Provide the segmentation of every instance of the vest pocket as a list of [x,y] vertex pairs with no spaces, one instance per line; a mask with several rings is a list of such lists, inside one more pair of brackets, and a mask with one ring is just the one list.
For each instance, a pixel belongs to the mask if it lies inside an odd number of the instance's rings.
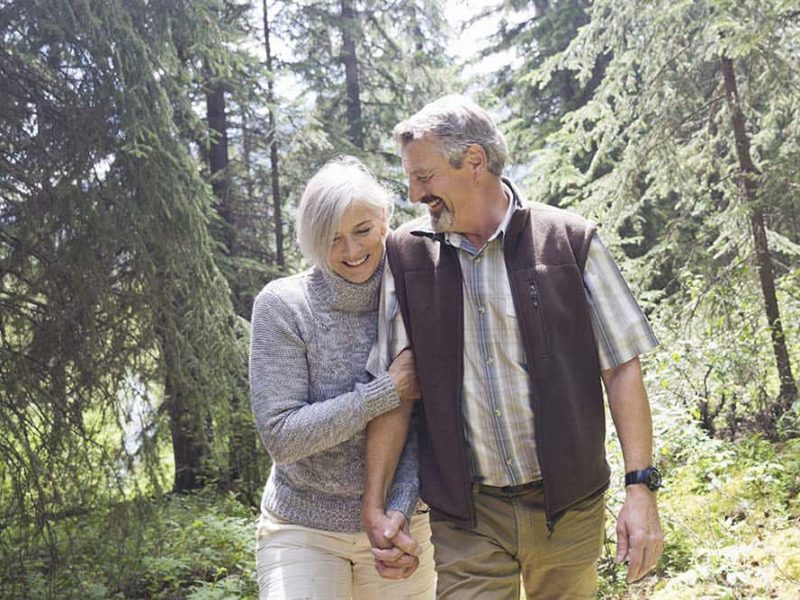
[[549,338],[546,326],[546,321],[540,293],[536,283],[535,279],[531,278],[528,282],[528,291],[531,303],[534,313],[534,332],[541,348],[541,355],[545,357],[550,355],[550,351]]

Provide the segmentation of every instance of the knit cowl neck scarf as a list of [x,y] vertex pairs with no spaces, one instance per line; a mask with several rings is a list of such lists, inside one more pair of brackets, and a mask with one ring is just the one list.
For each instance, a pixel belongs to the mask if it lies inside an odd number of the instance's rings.
[[318,298],[327,299],[332,309],[344,312],[352,312],[356,313],[377,310],[381,282],[385,263],[385,252],[375,271],[368,280],[362,283],[352,283],[335,273],[326,271],[316,266],[311,270],[311,287]]

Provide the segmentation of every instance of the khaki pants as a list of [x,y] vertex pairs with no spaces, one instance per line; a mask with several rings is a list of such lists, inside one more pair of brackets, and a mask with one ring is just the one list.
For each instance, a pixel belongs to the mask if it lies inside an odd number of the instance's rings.
[[553,535],[548,537],[544,508],[544,493],[541,487],[514,494],[503,493],[500,489],[480,486],[476,499],[477,525],[474,530],[460,527],[433,511],[430,516],[437,574],[437,600],[519,600],[521,574],[527,597],[544,600],[567,599],[571,600],[595,598],[597,581],[596,564],[602,549],[604,530],[604,494],[580,502],[565,513],[557,523]]
[[278,600],[430,600],[434,599],[435,577],[428,514],[417,514],[412,518],[410,532],[423,548],[419,567],[410,578],[403,580],[384,580],[376,571],[369,541],[365,533],[343,534],[314,529],[285,522],[275,516],[261,518],[256,551],[257,572],[261,599]]

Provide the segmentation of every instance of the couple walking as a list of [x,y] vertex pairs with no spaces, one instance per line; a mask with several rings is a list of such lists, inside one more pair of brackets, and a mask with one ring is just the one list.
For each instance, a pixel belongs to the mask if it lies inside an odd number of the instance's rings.
[[308,271],[271,282],[259,293],[253,308],[250,368],[252,405],[258,430],[274,463],[263,496],[256,548],[261,598],[464,599],[519,599],[521,577],[529,598],[594,598],[596,591],[596,563],[603,545],[604,493],[610,482],[605,458],[604,385],[626,465],[626,498],[617,520],[617,561],[629,560],[628,580],[637,580],[653,566],[661,553],[662,539],[656,503],[659,474],[652,466],[651,416],[638,358],[658,342],[592,223],[564,210],[525,202],[503,173],[507,144],[489,113],[462,96],[445,96],[394,128],[412,201],[426,204],[429,213],[389,234],[392,197],[355,158],[338,159],[324,166],[307,184],[296,214],[298,246],[313,267]]

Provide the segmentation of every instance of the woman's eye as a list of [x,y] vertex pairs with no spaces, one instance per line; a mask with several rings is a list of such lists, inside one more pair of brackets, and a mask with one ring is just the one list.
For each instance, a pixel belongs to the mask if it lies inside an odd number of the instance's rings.
[[364,235],[370,232],[371,230],[371,228],[364,228],[366,229],[361,229],[356,231],[357,234],[360,235]]

